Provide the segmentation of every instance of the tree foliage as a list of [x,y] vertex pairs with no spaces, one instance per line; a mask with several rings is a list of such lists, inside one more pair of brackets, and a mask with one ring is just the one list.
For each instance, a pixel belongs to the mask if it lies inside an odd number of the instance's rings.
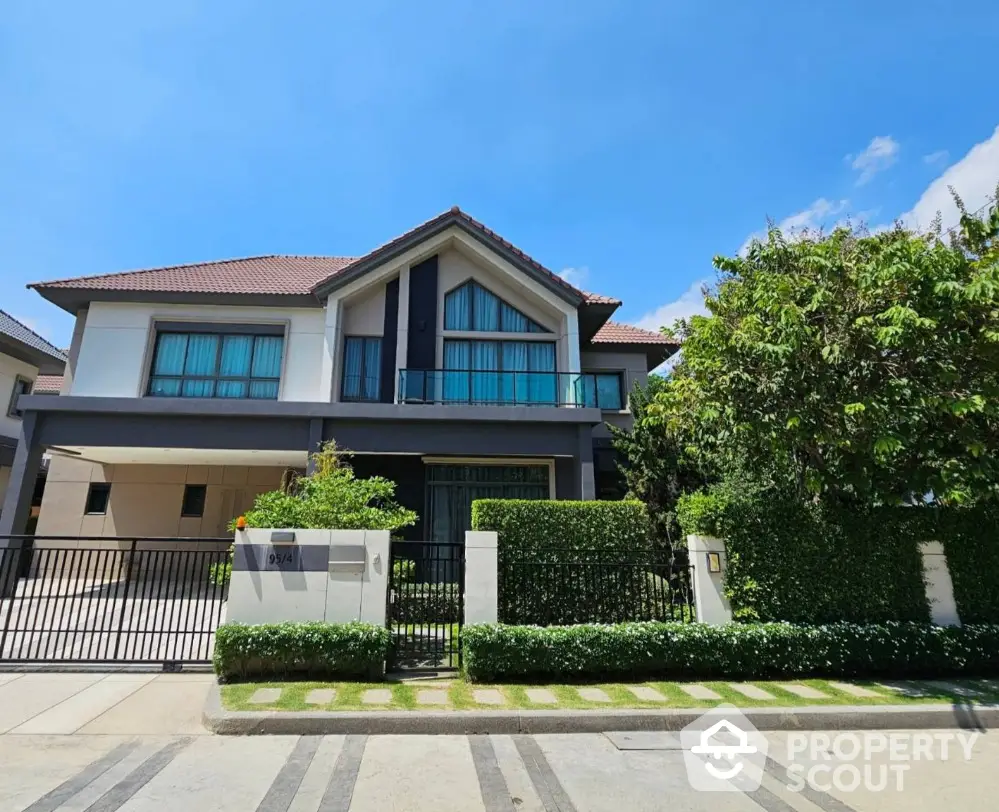
[[765,240],[754,242],[744,256],[714,258],[720,281],[705,297],[709,314],[682,321],[671,331],[683,342],[683,358],[647,409],[644,422],[664,435],[685,437],[689,454],[721,466],[743,466],[802,497],[889,504],[929,493],[954,504],[999,496],[999,209],[993,204],[982,214],[969,214],[959,199],[960,227],[948,242],[937,228],[921,235],[900,226],[874,235],[850,227],[791,240],[772,227]]
[[414,524],[418,518],[416,513],[394,502],[395,484],[382,476],[358,479],[347,461],[348,453],[329,442],[318,452],[311,455],[312,472],[291,482],[283,481],[281,489],[259,495],[252,509],[244,515],[247,527],[297,528],[307,529],[382,529],[393,530]]

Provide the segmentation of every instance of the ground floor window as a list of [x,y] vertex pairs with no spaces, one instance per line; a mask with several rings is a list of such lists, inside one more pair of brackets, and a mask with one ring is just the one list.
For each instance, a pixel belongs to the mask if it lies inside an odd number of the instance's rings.
[[518,465],[431,464],[426,467],[426,510],[429,541],[463,541],[465,531],[471,529],[471,505],[474,500],[487,498],[528,499],[549,499],[551,495],[551,468],[546,464]]

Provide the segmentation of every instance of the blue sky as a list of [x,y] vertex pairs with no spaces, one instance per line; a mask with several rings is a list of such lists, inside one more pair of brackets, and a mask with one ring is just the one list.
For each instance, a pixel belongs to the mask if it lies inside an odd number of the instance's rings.
[[948,202],[946,184],[955,183],[970,205],[982,205],[999,180],[999,112],[992,79],[999,42],[999,6],[994,2],[782,1],[538,2],[268,2],[213,0],[50,2],[7,0],[0,23],[0,262],[4,308],[63,346],[69,342],[71,318],[22,286],[30,281],[263,253],[360,254],[456,203],[572,282],[626,301],[617,318],[651,327],[698,307],[698,281],[712,276],[711,256],[736,251],[771,218],[792,226],[830,224],[850,215],[877,225],[900,217],[924,225]]

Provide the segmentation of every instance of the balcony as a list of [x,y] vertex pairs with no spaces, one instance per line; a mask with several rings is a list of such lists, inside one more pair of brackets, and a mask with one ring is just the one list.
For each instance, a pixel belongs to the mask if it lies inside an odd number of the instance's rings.
[[597,379],[609,377],[586,373],[575,373],[479,370],[426,370],[404,369],[399,372],[398,404],[417,404],[594,408],[617,411],[623,407],[619,376],[616,391],[605,383],[598,385]]

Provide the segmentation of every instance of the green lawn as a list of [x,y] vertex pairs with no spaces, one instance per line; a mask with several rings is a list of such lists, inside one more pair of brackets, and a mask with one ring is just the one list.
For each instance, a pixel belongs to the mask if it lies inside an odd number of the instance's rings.
[[[826,680],[795,680],[786,682],[813,687],[825,695],[824,699],[804,699],[782,688],[779,682],[749,682],[773,695],[774,700],[752,700],[742,695],[727,682],[698,682],[721,696],[722,700],[695,700],[682,690],[678,682],[633,683],[654,689],[667,698],[665,702],[640,701],[622,683],[603,683],[584,686],[563,684],[533,685],[504,684],[500,685],[471,684],[457,677],[450,680],[367,683],[339,682],[268,682],[222,685],[223,702],[229,710],[281,710],[292,711],[315,710],[432,710],[441,706],[417,705],[417,692],[426,689],[447,690],[449,702],[445,707],[458,710],[493,709],[708,708],[724,702],[743,707],[786,707],[822,705],[864,705],[952,703],[999,704],[999,681],[952,680],[947,682],[962,689],[981,693],[975,697],[919,682],[897,683],[924,692],[922,696],[907,696],[873,682],[857,681],[851,683],[876,692],[877,697],[856,697],[835,687]],[[249,699],[258,688],[277,688],[282,690],[280,699],[272,704],[250,704]],[[306,704],[306,696],[312,689],[335,689],[337,697],[328,705]],[[379,705],[364,704],[361,696],[371,688],[391,691],[391,703]],[[527,690],[538,688],[548,689],[559,699],[557,704],[535,704],[528,699]],[[504,700],[503,704],[478,704],[473,691],[485,688],[498,690]],[[583,699],[577,690],[582,687],[600,688],[611,698],[611,702],[596,702]]]

